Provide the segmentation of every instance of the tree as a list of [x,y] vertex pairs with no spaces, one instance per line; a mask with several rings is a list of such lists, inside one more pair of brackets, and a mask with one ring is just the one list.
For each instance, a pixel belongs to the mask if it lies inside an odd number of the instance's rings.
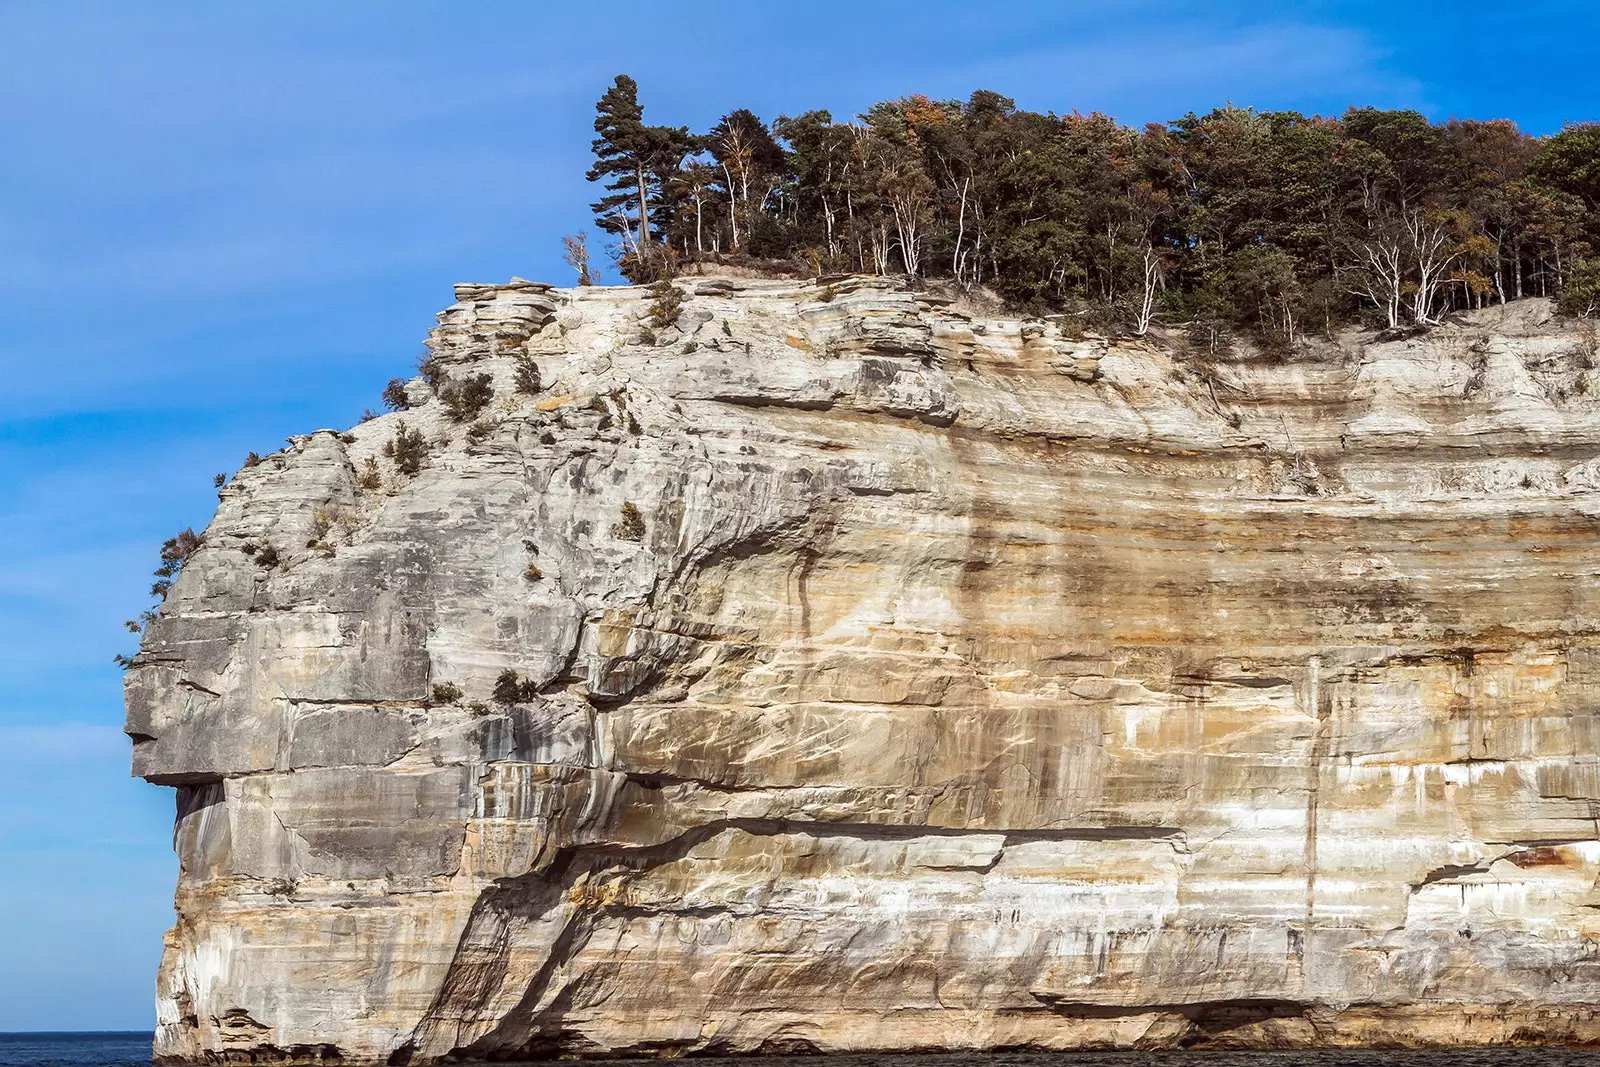
[[1580,260],[1573,267],[1559,298],[1558,307],[1562,313],[1588,318],[1600,315],[1600,260]]
[[591,145],[597,161],[586,174],[590,182],[609,179],[603,187],[612,192],[591,205],[600,229],[618,235],[621,245],[619,260],[650,261],[654,244],[652,224],[660,221],[660,211],[652,215],[652,191],[659,200],[663,178],[677,168],[694,145],[685,127],[645,126],[634,79],[620,74],[596,105],[595,138]]
[[770,127],[748,109],[736,107],[698,137],[681,128],[646,125],[635,82],[622,75],[597,104],[594,179],[607,185],[594,207],[603,230],[617,237],[623,274],[635,282],[661,278],[673,258],[732,252],[804,262],[815,270],[890,271],[990,287],[1009,303],[1032,311],[1070,310],[1102,325],[1145,333],[1160,316],[1194,324],[1198,344],[1216,351],[1235,329],[1252,331],[1264,344],[1291,345],[1309,322],[1328,334],[1368,304],[1381,324],[1433,324],[1450,311],[1538,293],[1580,302],[1600,239],[1600,126],[1580,123],[1539,141],[1505,120],[1432,123],[1418,112],[1357,107],[1336,118],[1228,106],[1135,130],[1103,114],[1043,114],[1022,110],[997,92],[977,91],[964,102],[913,95],[877,102],[850,123],[821,110],[780,117]]
[[[627,75],[619,75],[597,104],[594,128],[597,135],[591,146],[597,161],[585,175],[590,182],[609,179],[604,187],[612,192],[590,206],[601,229],[618,235],[624,243],[624,250],[638,251],[647,243],[646,229],[648,217],[647,188],[649,138],[643,122],[643,108],[638,102],[636,81]],[[627,217],[629,204],[636,211],[633,220]]]
[[578,272],[578,286],[588,286],[595,284],[596,279],[591,270],[586,234],[581,232],[562,237],[563,247],[563,261]]
[[1578,197],[1592,212],[1600,207],[1600,122],[1570,123],[1558,134],[1545,141],[1529,164],[1528,172],[1540,185]]
[[796,190],[794,200],[803,240],[821,244],[831,260],[843,254],[843,218],[849,198],[849,181],[854,137],[849,128],[834,123],[828,110],[814,110],[792,118],[780,116],[775,124],[775,133],[789,143],[788,169],[794,174]]
[[[741,220],[744,224],[744,236],[748,237],[753,215],[765,207],[767,198],[778,185],[772,180],[786,171],[786,158],[781,148],[763,122],[748,109],[739,109],[724,116],[704,139],[705,146],[722,173],[731,237],[730,252],[741,249]],[[752,187],[759,195],[753,207],[751,200]]]

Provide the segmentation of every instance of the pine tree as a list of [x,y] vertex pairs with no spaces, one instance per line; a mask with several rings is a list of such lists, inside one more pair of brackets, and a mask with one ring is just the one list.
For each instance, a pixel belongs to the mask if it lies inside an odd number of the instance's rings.
[[[643,122],[643,109],[637,98],[637,83],[628,75],[618,75],[596,105],[597,115],[593,125],[597,136],[591,145],[597,161],[585,176],[592,182],[610,178],[603,187],[611,192],[591,205],[600,229],[618,235],[627,251],[630,240],[635,251],[648,244],[647,159],[648,135]],[[637,232],[626,214],[630,206],[636,211]]]
[[[597,103],[594,127],[597,136],[591,145],[597,160],[586,176],[591,182],[609,178],[604,187],[611,193],[591,205],[601,229],[618,235],[622,243],[622,259],[648,260],[652,253],[652,221],[659,228],[670,213],[661,202],[664,181],[676,172],[695,144],[685,127],[645,126],[642,105],[638,102],[636,81],[627,75],[620,75]],[[659,203],[652,211],[652,199]]]

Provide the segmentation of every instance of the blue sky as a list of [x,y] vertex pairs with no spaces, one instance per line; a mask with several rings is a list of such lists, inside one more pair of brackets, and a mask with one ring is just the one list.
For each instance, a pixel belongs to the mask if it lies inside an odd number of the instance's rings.
[[160,541],[185,525],[204,526],[215,503],[210,477],[296,433],[354,422],[389,377],[407,372],[455,280],[568,279],[557,238],[586,224],[586,169],[593,101],[622,70],[639,79],[648,120],[706,128],[724,111],[746,105],[765,117],[825,106],[841,117],[905,92],[954,97],[990,87],[1036,110],[1102,110],[1137,123],[1227,103],[1334,113],[1353,103],[1416,108],[1432,116],[1511,117],[1536,134],[1600,113],[1590,49],[1600,18],[1574,3],[1025,3],[715,2],[671,4],[124,3],[0,0],[0,653],[0,1030],[148,1028],[161,934],[172,918],[171,791],[128,780],[116,652],[132,649],[120,622],[142,609]]

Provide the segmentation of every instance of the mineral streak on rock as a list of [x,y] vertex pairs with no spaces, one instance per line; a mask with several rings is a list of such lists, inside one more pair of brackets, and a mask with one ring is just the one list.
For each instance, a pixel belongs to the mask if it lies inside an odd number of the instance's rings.
[[[468,432],[418,380],[411,410],[303,437],[235,477],[126,677],[135,774],[177,788],[178,912],[159,973],[158,1057],[422,1063],[452,1058],[817,1050],[1590,1041],[1600,1039],[1600,620],[1592,584],[1600,567],[1600,380],[1593,338],[1531,300],[1390,343],[1352,334],[1282,359],[1190,356],[1157,341],[1071,338],[1056,320],[979,319],[880,280],[826,284],[691,279],[675,326],[652,324],[647,290],[461,285],[430,341],[449,376],[492,375],[495,399]],[[409,477],[384,453],[402,425],[426,438],[427,457]],[[518,360],[532,358],[541,389],[517,391]]]

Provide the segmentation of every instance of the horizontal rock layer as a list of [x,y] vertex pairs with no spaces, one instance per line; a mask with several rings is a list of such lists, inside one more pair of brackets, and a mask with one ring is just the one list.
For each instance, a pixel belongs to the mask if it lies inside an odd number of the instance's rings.
[[[672,326],[653,325],[647,290],[462,285],[430,341],[451,381],[489,374],[496,396],[476,423],[454,423],[421,380],[409,384],[414,409],[302,438],[235,477],[127,675],[135,774],[178,788],[179,913],[160,970],[157,1056],[410,1062],[537,1055],[1025,1047],[1594,1041],[1600,1034],[1600,633],[1593,582],[1600,567],[1600,382],[1594,337],[1530,301],[1389,344],[1351,335],[1277,359],[1186,355],[1162,341],[1070,337],[1060,321],[982,319],[877,280],[817,284],[698,280]],[[427,457],[409,476],[389,456],[401,426],[425,437]],[[518,361],[537,362],[539,388],[517,390]]]

